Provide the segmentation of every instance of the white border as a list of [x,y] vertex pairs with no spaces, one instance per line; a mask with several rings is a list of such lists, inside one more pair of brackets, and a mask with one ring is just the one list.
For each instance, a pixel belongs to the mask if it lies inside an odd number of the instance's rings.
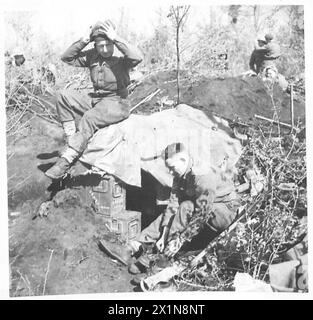
[[[198,300],[241,299],[250,300],[269,299],[273,300],[280,299],[289,300],[308,299],[312,299],[312,273],[309,274],[309,287],[311,290],[308,294],[270,293],[247,293],[249,294],[230,292],[185,292],[163,293],[117,293],[78,295],[63,295],[38,297],[10,298],[27,300],[31,299],[42,300],[84,299],[111,300],[145,300],[166,299],[170,300],[177,299]],[[0,44],[1,59],[0,68],[0,81],[2,93],[0,102],[2,107],[0,116],[1,126],[1,145],[4,149],[1,153],[0,162],[0,175],[2,183],[0,197],[1,208],[0,213],[0,299],[9,299],[8,292],[9,283],[8,268],[9,263],[8,258],[8,230],[7,207],[7,189],[6,154],[5,119],[4,108],[5,104],[4,97],[4,85],[3,40]],[[308,182],[308,199],[309,207],[311,207],[312,191],[311,181],[312,181],[311,165],[312,161],[312,154],[310,137],[312,137],[312,128],[310,125],[312,122],[312,92],[309,88],[313,88],[312,75],[313,75],[312,64],[312,54],[313,50],[312,45],[313,34],[312,29],[313,6],[311,1],[276,1],[276,3],[270,1],[257,1],[257,4],[264,5],[305,5],[305,36],[306,70],[305,69],[307,94],[306,101],[307,144]],[[64,2],[64,0],[30,0],[26,1],[18,0],[2,0],[0,5],[1,19],[0,39],[4,40],[3,11],[18,10],[39,10],[45,8],[58,7],[61,11],[66,2],[66,7],[71,4],[74,15],[76,10],[92,10],[91,5],[95,8],[99,8],[99,5],[104,6],[109,1],[101,0],[95,0],[89,3],[85,1],[72,0]],[[159,0],[158,5],[180,4],[203,5],[228,5],[236,3],[235,1],[210,1],[204,0],[182,1],[175,1]],[[134,4],[138,7],[141,3],[144,9],[149,1],[145,0],[124,1],[116,0],[114,2],[117,6]],[[256,4],[255,1],[238,1],[237,3],[243,5]],[[311,248],[311,219],[309,216],[309,247]],[[309,266],[312,266],[311,249],[309,253]],[[142,15],[146,14],[143,10]]]

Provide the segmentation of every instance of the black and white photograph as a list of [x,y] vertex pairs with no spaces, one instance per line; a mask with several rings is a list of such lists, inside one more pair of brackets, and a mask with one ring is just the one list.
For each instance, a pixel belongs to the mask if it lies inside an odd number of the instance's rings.
[[8,245],[2,253],[3,277],[8,285],[6,294],[9,298],[128,293],[133,297],[143,292],[176,297],[186,294],[228,293],[241,294],[259,293],[274,298],[287,293],[300,297],[308,295],[308,232],[306,108],[307,47],[306,19],[313,13],[301,0],[292,4],[274,3],[189,1],[185,3],[165,1],[96,1],[80,5],[79,1],[35,1],[9,3],[1,8],[3,21],[2,74],[3,157],[1,231]]

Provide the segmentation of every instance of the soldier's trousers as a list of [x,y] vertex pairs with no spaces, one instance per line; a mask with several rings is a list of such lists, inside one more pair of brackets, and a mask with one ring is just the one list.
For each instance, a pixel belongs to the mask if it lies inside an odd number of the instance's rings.
[[56,107],[61,123],[74,120],[77,125],[77,132],[69,138],[68,143],[70,147],[79,153],[82,153],[85,149],[89,140],[97,130],[112,124],[117,123],[129,117],[130,105],[128,101],[117,96],[107,97],[92,97],[92,94],[85,94],[72,90],[62,90],[57,93]]
[[[212,212],[212,217],[210,220],[210,224],[211,225],[207,226],[211,233],[214,235],[225,229],[233,222],[237,215],[237,209],[239,206],[238,200],[233,200],[235,201],[213,203]],[[189,201],[183,201],[180,205],[177,213],[174,217],[169,233],[168,238],[168,242],[175,234],[183,232],[187,227],[195,207],[193,202],[188,200]],[[161,228],[162,222],[162,213],[157,219],[153,221],[150,225],[141,232],[137,239],[139,242],[149,244],[155,243],[161,236],[162,232]]]

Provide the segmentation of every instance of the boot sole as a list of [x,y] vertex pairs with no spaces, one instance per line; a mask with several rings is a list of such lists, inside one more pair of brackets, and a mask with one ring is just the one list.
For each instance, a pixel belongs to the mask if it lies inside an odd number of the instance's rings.
[[[140,264],[140,266],[137,266],[136,263],[134,263],[130,265],[128,269],[128,272],[133,275],[142,275],[147,273],[148,269],[146,266]],[[138,264],[138,261],[137,262]]]
[[110,256],[116,260],[117,260],[123,264],[123,265],[127,266],[128,264],[127,262],[118,255],[113,253],[110,249],[108,249],[104,243],[103,243],[101,239],[99,242],[99,247]]
[[43,173],[48,177],[53,180],[60,180],[65,177],[66,174],[65,174],[60,177],[59,175],[58,177],[54,176],[47,172]]

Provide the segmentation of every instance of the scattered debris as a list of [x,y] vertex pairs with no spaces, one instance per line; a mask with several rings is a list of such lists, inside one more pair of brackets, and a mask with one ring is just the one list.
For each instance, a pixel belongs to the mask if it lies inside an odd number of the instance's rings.
[[273,292],[271,286],[263,281],[255,279],[250,275],[246,273],[242,273],[238,272],[235,276],[234,281],[235,292]]

